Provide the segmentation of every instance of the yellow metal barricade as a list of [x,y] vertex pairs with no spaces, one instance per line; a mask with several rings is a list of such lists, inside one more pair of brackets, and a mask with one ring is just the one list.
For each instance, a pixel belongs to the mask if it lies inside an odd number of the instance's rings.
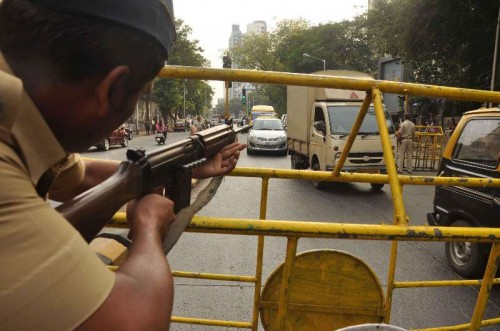
[[415,137],[413,143],[413,151],[414,169],[424,171],[436,171],[443,152],[444,144],[444,137],[443,128],[440,126],[415,126]]
[[[256,257],[257,261],[255,275],[225,275],[190,272],[175,272],[173,276],[227,281],[248,282],[254,284],[253,314],[248,321],[226,321],[172,316],[172,322],[242,328],[258,330],[260,308],[262,322],[273,330],[327,330],[320,325],[289,324],[302,322],[294,318],[298,311],[315,314],[343,314],[351,316],[354,310],[327,304],[310,304],[300,301],[290,287],[290,281],[297,282],[301,261],[308,258],[297,254],[297,244],[300,238],[335,238],[359,240],[379,240],[391,242],[391,251],[388,261],[387,287],[380,308],[375,301],[380,300],[374,295],[374,305],[367,307],[358,307],[355,314],[377,319],[390,323],[393,291],[400,288],[454,286],[481,286],[472,319],[469,324],[447,327],[439,327],[425,330],[479,330],[480,326],[500,323],[500,318],[482,321],[485,308],[493,284],[500,281],[494,279],[500,254],[500,228],[472,228],[413,226],[409,225],[402,197],[403,185],[435,185],[485,187],[500,187],[500,179],[427,177],[423,176],[398,176],[384,117],[381,92],[400,94],[450,98],[460,100],[500,103],[500,93],[496,92],[472,90],[405,83],[335,77],[329,76],[237,70],[168,66],[162,70],[160,77],[218,80],[337,88],[369,91],[350,134],[337,166],[332,173],[319,171],[240,168],[235,169],[229,176],[237,176],[261,178],[262,184],[259,220],[245,219],[195,217],[187,231],[194,232],[258,236]],[[270,179],[297,179],[322,181],[390,184],[394,213],[391,225],[303,222],[288,220],[267,220],[268,190]],[[481,281],[467,281],[463,280],[400,282],[395,281],[398,241],[461,242],[493,243],[490,256],[484,277]],[[360,127],[368,105],[373,102],[378,123],[388,175],[345,173],[340,171]],[[262,275],[264,240],[266,236],[287,237],[286,258],[284,264],[274,275],[280,274],[277,280],[273,277],[268,282],[278,284],[279,291],[271,295],[262,292]],[[118,213],[114,219],[114,226],[125,226],[125,216]],[[351,263],[358,263],[344,256]],[[376,280],[373,292],[377,292]]]

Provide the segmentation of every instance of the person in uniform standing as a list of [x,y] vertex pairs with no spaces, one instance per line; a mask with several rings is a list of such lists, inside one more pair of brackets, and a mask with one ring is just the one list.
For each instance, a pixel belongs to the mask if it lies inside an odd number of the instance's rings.
[[[128,204],[127,213],[132,243],[126,259],[116,272],[111,272],[94,253],[81,235],[84,231],[80,224],[71,224],[44,199],[64,202],[104,181],[118,169],[118,162],[94,160],[83,161],[76,153],[85,151],[131,116],[140,97],[151,89],[153,79],[166,62],[170,47],[175,38],[172,0],[97,0],[91,1],[69,0],[1,0],[0,7],[0,264],[0,327],[3,331],[20,330],[168,330],[173,302],[173,278],[161,243],[175,218],[172,201],[158,194],[149,194]],[[235,167],[240,152],[246,145],[235,143],[224,148],[192,174],[199,178],[225,174]],[[83,226],[91,225],[94,220],[83,220]]]
[[403,166],[406,157],[406,169],[409,174],[412,174],[413,164],[412,156],[413,146],[413,140],[415,133],[415,124],[411,120],[411,115],[405,112],[403,124],[402,122],[398,131],[398,139],[400,143],[399,148],[399,159],[398,172],[401,173],[403,172]]

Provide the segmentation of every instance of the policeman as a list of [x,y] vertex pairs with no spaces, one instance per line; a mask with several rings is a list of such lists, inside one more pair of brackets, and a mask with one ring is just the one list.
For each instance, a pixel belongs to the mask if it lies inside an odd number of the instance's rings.
[[[161,248],[162,241],[175,217],[171,201],[159,195],[150,194],[128,204],[127,211],[132,243],[127,259],[116,273],[110,272],[93,253],[78,231],[44,200],[48,195],[52,200],[65,201],[105,180],[117,169],[117,162],[82,161],[76,153],[83,151],[124,122],[133,112],[138,99],[151,88],[153,79],[165,63],[175,35],[172,0],[3,0],[0,4],[0,266],[0,329],[5,330],[145,330],[168,329],[172,305],[173,280],[169,267]],[[234,168],[243,145],[235,143],[222,150],[193,175],[207,177],[226,173]]]

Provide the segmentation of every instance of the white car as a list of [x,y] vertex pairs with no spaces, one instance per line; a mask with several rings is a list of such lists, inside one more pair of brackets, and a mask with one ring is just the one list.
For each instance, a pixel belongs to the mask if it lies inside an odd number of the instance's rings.
[[213,117],[209,119],[210,123],[210,126],[213,127],[219,125],[219,119],[217,117]]
[[287,156],[287,136],[280,119],[272,117],[257,117],[253,123],[253,127],[250,131],[247,143],[247,154],[251,155],[257,152],[276,152],[283,156]]

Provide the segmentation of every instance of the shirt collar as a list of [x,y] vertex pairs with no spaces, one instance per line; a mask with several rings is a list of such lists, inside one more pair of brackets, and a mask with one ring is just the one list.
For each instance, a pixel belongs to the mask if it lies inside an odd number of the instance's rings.
[[51,167],[65,159],[67,155],[41,114],[34,104],[29,96],[24,89],[22,81],[14,75],[1,53],[0,54],[0,124],[10,130],[14,139],[17,144],[29,173],[32,182],[36,185],[43,174]]

